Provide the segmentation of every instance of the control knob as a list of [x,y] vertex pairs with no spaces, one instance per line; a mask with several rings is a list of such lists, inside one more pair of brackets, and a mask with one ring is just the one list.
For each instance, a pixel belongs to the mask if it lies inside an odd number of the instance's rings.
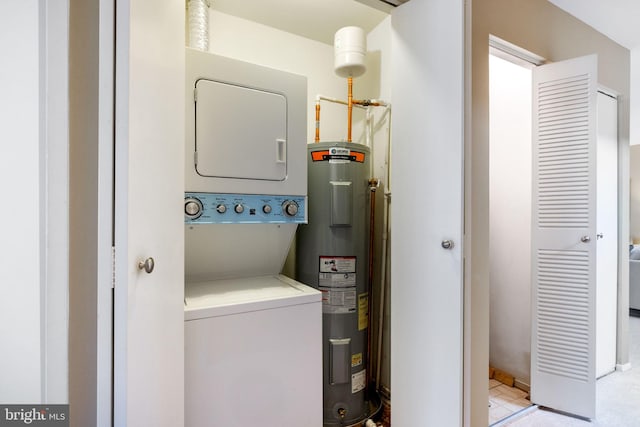
[[226,206],[223,204],[219,204],[218,206],[217,204],[216,210],[218,213],[223,214],[226,212]]
[[234,211],[239,214],[243,213],[244,209],[244,206],[242,204],[238,204],[234,206]]
[[272,208],[269,204],[265,204],[262,209],[265,214],[268,214],[272,212]]
[[200,217],[203,211],[203,207],[202,203],[199,199],[192,197],[186,197],[185,202],[184,209],[185,217],[190,220],[194,220]]
[[296,216],[298,212],[298,204],[294,201],[290,200],[283,202],[282,208],[285,215],[292,217]]

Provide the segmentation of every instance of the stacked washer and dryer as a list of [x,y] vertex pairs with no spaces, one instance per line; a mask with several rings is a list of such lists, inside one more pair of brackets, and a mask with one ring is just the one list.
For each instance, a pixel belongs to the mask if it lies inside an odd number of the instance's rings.
[[[349,107],[347,141],[319,142],[320,95],[316,104],[316,144],[306,145],[306,77],[299,76],[190,49],[186,53],[187,106],[185,222],[185,423],[187,427],[221,426],[319,427],[359,425],[380,408],[370,388],[370,299],[372,292],[372,232],[375,179],[371,178],[371,152],[368,146],[351,142],[352,107],[387,106],[383,101],[352,99],[353,78],[365,73],[365,31],[356,27],[345,27],[335,34],[335,72],[348,80],[348,102],[331,99]],[[299,224],[295,277],[305,285],[280,274]],[[307,168],[311,203],[307,201]]]
[[306,77],[299,76],[187,48],[186,57],[187,108],[185,215],[185,423],[186,427],[223,426],[320,426],[322,422],[322,316],[320,292],[280,274],[298,225],[307,223]]

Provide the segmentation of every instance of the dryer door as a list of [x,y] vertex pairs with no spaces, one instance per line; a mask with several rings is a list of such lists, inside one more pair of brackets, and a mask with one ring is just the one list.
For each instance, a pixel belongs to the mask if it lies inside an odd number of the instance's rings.
[[277,181],[283,181],[287,174],[287,99],[282,94],[210,80],[202,79],[196,82],[195,122],[196,132],[196,170],[199,175],[207,177],[250,179]]

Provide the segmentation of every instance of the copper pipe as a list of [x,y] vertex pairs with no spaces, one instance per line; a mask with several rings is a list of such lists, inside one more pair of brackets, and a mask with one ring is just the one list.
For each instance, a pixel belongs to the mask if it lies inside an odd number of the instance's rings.
[[353,101],[353,78],[348,76],[348,123],[347,142],[352,142],[352,121]]
[[350,76],[348,79],[348,101],[345,101],[334,98],[318,95],[316,97],[316,127],[315,142],[320,142],[320,137],[319,133],[320,125],[320,102],[322,100],[348,106],[348,132],[347,141],[352,143],[352,125],[353,107],[361,108],[366,110],[370,106],[378,107],[379,106],[388,106],[387,102],[369,99],[363,100],[353,100],[353,80]]
[[[348,106],[348,102],[343,100],[338,99],[325,96],[321,95],[317,95],[317,100],[326,101],[343,105]],[[358,108],[365,109],[367,108],[362,105],[353,103],[353,106]],[[381,103],[380,105],[385,105]]]
[[368,269],[368,280],[367,291],[368,295],[367,302],[368,306],[367,327],[367,358],[366,362],[365,387],[366,393],[369,393],[369,386],[371,382],[371,372],[372,368],[371,364],[372,360],[371,354],[372,340],[372,323],[371,325],[372,313],[373,285],[374,263],[373,259],[375,243],[374,239],[375,233],[375,202],[376,192],[379,182],[376,178],[371,178],[369,181],[370,195],[370,207],[369,230],[369,243],[368,256],[369,260]]
[[315,110],[315,118],[316,122],[315,127],[316,125],[315,132],[315,143],[321,142],[320,141],[320,101],[318,100],[316,101]]
[[368,106],[382,106],[385,104],[382,104],[382,103],[369,100],[352,100],[352,103],[355,105]]

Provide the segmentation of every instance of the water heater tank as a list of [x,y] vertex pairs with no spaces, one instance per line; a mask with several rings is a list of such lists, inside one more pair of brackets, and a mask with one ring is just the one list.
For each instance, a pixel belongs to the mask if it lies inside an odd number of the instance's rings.
[[321,291],[323,298],[323,410],[324,426],[347,426],[361,421],[369,415],[369,406],[366,400],[366,378],[368,306],[367,283],[368,264],[369,188],[369,148],[361,144],[340,142],[324,142],[308,145],[308,224],[299,226],[297,234],[296,255],[296,279]]

